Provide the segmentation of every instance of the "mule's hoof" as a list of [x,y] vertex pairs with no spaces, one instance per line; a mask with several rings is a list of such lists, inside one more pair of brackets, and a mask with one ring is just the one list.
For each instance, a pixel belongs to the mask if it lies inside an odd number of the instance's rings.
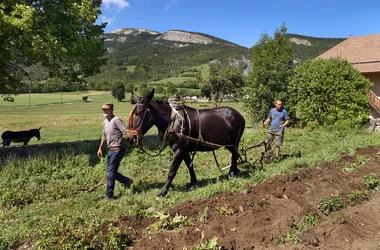
[[157,201],[158,200],[165,197],[167,193],[160,192],[156,197]]
[[230,176],[232,177],[236,177],[240,175],[241,173],[239,170],[235,172],[230,172]]
[[195,184],[189,184],[185,185],[187,186],[187,191],[192,191],[196,189],[197,187],[197,185]]

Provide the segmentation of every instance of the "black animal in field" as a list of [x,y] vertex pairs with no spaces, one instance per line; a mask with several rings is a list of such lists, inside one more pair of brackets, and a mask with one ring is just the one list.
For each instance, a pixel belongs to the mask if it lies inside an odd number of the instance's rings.
[[11,142],[14,142],[19,143],[23,142],[23,145],[27,145],[28,143],[34,136],[39,140],[41,139],[40,135],[40,131],[41,127],[40,128],[32,129],[24,131],[5,131],[1,136],[3,141],[2,143],[4,147],[7,146],[9,146]]

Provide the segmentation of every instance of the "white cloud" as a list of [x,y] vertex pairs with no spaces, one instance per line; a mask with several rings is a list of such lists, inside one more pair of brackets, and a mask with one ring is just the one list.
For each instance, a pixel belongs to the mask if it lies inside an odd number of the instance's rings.
[[128,2],[124,0],[103,0],[102,3],[103,4],[104,4],[105,9],[115,9],[119,11],[125,8],[125,7],[129,7],[129,2]]
[[170,9],[173,5],[177,4],[181,1],[183,0],[167,0],[165,1],[166,9]]
[[115,17],[112,17],[110,18],[103,15],[104,16],[101,16],[102,23],[107,22],[108,25],[113,23],[115,19]]

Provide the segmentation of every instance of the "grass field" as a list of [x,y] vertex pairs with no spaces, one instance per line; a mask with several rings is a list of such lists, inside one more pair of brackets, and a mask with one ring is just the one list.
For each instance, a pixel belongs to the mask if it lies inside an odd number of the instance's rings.
[[[115,102],[115,114],[119,116],[123,119],[127,118],[132,107],[129,102],[116,102],[109,92],[93,92],[85,93],[68,93],[62,94],[62,99],[66,102],[62,104],[55,102],[60,99],[60,94],[32,94],[32,99],[35,106],[28,107],[23,105],[28,99],[28,95],[21,95],[17,96],[11,109],[2,103],[0,103],[0,132],[8,130],[18,131],[41,127],[41,140],[39,141],[34,137],[28,144],[34,144],[83,140],[96,139],[100,138],[102,123],[104,119],[100,108],[103,103],[108,101]],[[92,102],[85,102],[80,98],[84,95],[88,95]]]
[[180,84],[187,80],[194,80],[197,78],[193,77],[172,77],[170,78],[166,78],[159,81],[150,82],[152,83],[150,84],[157,85],[155,84],[160,84],[168,82],[172,82],[174,84]]
[[[23,158],[10,157],[0,162],[0,243],[0,249],[15,249],[17,243],[23,241],[32,242],[36,249],[85,249],[99,242],[107,249],[121,249],[120,245],[125,237],[120,229],[110,226],[108,235],[103,234],[99,227],[107,221],[112,221],[122,216],[131,214],[148,217],[158,215],[153,211],[165,213],[175,204],[185,201],[214,196],[224,191],[238,191],[243,189],[246,184],[255,185],[277,175],[291,173],[301,167],[316,166],[320,163],[339,160],[341,153],[354,154],[356,147],[380,145],[380,133],[369,133],[366,129],[352,130],[345,128],[331,128],[327,130],[313,130],[289,128],[286,132],[282,154],[284,158],[279,162],[270,161],[262,168],[254,171],[245,164],[239,166],[244,175],[240,178],[224,178],[228,170],[222,172],[218,169],[211,152],[198,152],[194,158],[195,170],[199,183],[198,189],[186,193],[186,185],[189,181],[188,172],[184,164],[180,167],[169,193],[164,199],[156,200],[155,196],[161,190],[167,177],[173,153],[168,146],[158,157],[148,156],[136,148],[129,148],[121,164],[120,172],[134,179],[133,190],[125,190],[117,182],[115,190],[116,199],[106,204],[98,202],[105,196],[105,185],[100,183],[105,180],[105,157],[97,158],[96,153],[99,143],[87,144],[70,151],[57,153],[53,151]],[[91,102],[76,101],[69,104],[43,105],[39,107],[27,108],[20,106],[10,110],[5,108],[0,111],[0,132],[10,129],[25,129],[41,127],[41,141],[31,139],[31,144],[100,139],[103,117],[100,108],[104,101],[114,101],[110,93],[97,92],[90,95]],[[241,146],[248,146],[258,143],[265,137],[266,132],[262,127],[246,124],[251,127],[245,130]],[[126,120],[133,106],[128,102],[115,103],[115,114]],[[224,149],[218,149],[216,154],[221,167],[230,164],[230,154]],[[152,136],[146,138],[145,144],[151,153],[156,153],[159,145],[157,137]],[[248,160],[252,162],[257,158],[260,149],[254,149],[248,153]],[[190,103],[196,107],[203,108],[211,107],[211,103]],[[240,103],[227,103],[229,105],[241,110]],[[153,128],[150,133],[157,131]]]
[[[114,113],[126,122],[132,107],[129,101],[117,102],[112,96],[110,92],[93,91],[89,92],[62,93],[63,104],[59,102],[61,93],[43,94],[31,94],[34,105],[29,108],[27,104],[30,96],[27,94],[17,95],[14,103],[0,101],[0,133],[8,130],[17,131],[41,127],[41,140],[39,141],[34,137],[28,144],[35,144],[84,140],[100,139],[102,126],[104,118],[100,108],[103,103],[111,101],[115,104]],[[198,108],[209,108],[213,107],[211,103],[199,103],[189,102],[188,105]],[[241,105],[238,103],[223,103],[226,105],[240,109]],[[92,102],[84,102],[81,97],[85,95],[89,96]],[[129,95],[127,95],[125,100],[129,100]]]
[[201,76],[203,80],[207,80],[209,76],[209,64],[208,63],[200,65],[199,65],[195,67],[192,67],[201,71]]

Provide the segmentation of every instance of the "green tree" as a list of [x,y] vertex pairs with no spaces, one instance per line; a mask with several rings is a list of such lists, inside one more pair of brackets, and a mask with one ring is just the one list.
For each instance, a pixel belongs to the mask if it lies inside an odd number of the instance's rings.
[[177,89],[175,85],[172,83],[168,83],[167,89],[166,90],[166,94],[171,95],[175,94],[176,92],[177,94]]
[[157,86],[155,89],[155,93],[160,94],[164,93],[165,92],[163,87],[161,86]]
[[134,84],[132,83],[128,83],[126,86],[125,92],[130,93],[133,91],[134,91]]
[[[222,102],[226,95],[236,95],[242,87],[244,87],[245,82],[244,82],[242,73],[241,69],[232,65],[226,64],[214,63],[209,64],[210,70],[208,82],[209,87],[211,91],[209,98],[211,98],[218,106]],[[207,83],[204,87],[204,93],[208,94],[205,92],[207,88]]]
[[124,84],[120,81],[118,81],[112,85],[112,91],[111,89],[112,95],[113,97],[119,101],[117,102],[123,101],[121,100],[125,99],[125,89]]
[[201,95],[209,99],[210,101],[212,97],[211,91],[213,90],[211,90],[212,88],[210,84],[204,84],[201,88]]
[[306,62],[295,69],[294,75],[288,87],[290,108],[295,117],[300,120],[301,125],[332,125],[341,120],[348,120],[352,124],[357,124],[367,120],[369,116],[368,99],[367,95],[372,83],[366,78],[348,62],[344,60],[334,59],[314,59]]
[[0,6],[0,86],[1,93],[9,93],[23,85],[21,81],[27,74],[23,67],[39,63],[48,69],[50,77],[57,76],[78,80],[80,75],[84,77],[96,73],[104,62],[102,58],[104,51],[104,45],[101,36],[106,24],[94,25],[100,12],[101,0],[64,0],[46,1],[24,0],[13,0],[11,1],[1,1]]
[[253,48],[253,56],[251,61],[253,70],[249,75],[247,81],[248,86],[246,90],[247,96],[245,100],[245,105],[252,118],[253,121],[263,121],[266,117],[268,112],[273,106],[273,101],[276,99],[281,99],[285,105],[288,99],[287,92],[287,88],[293,69],[293,58],[294,56],[291,43],[286,36],[287,29],[284,23],[279,30],[277,28],[274,34],[274,38],[270,37],[267,33],[262,34],[260,40]]

